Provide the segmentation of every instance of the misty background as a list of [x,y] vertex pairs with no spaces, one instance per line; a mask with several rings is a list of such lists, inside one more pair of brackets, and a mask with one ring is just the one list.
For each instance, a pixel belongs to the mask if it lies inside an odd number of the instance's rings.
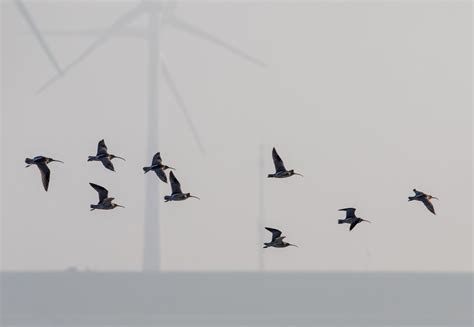
[[[169,185],[160,184],[161,265],[164,271],[257,271],[262,239],[267,240],[271,234],[259,228],[259,150],[263,146],[265,174],[274,171],[270,150],[275,146],[288,167],[305,175],[282,180],[264,179],[265,226],[278,227],[297,248],[264,250],[264,270],[273,271],[383,270],[388,271],[472,271],[472,94],[471,5],[469,1],[393,1],[221,2],[179,2],[175,15],[210,32],[265,62],[265,68],[250,64],[214,45],[168,27],[162,31],[161,47],[199,133],[206,153],[201,154],[168,86],[159,81],[159,149],[166,164],[177,168],[176,174],[184,189],[202,199],[163,204],[163,196],[170,193]],[[71,266],[94,270],[141,270],[142,261],[145,178],[159,179],[150,174],[144,175],[140,167],[148,165],[154,153],[147,153],[147,59],[146,40],[115,36],[62,78],[38,95],[37,90],[56,73],[12,1],[2,1],[2,270],[61,270]],[[27,6],[43,32],[106,28],[118,17],[135,6],[139,1],[105,2],[27,1]],[[48,35],[47,40],[61,65],[66,66],[94,41],[94,36]],[[24,158],[42,154],[65,161],[64,165],[52,163],[50,190],[44,193],[37,168],[24,169]],[[102,184],[127,209],[89,213],[89,204],[97,202],[97,194],[87,183]],[[95,153],[98,141],[104,137],[111,153],[125,157],[127,162],[115,161],[116,173],[105,170],[100,163],[87,163],[87,156]],[[336,210],[353,205],[360,216],[374,223],[358,225],[350,234],[347,225],[336,224],[344,215]],[[440,198],[434,204],[438,215],[431,215],[421,203],[406,202],[414,187]],[[130,25],[145,28],[145,15]]]

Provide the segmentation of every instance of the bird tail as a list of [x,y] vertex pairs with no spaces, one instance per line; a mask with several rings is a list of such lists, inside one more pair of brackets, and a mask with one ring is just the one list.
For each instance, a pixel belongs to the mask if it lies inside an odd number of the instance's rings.
[[339,219],[338,222],[338,224],[343,224],[345,221],[341,219]]
[[270,178],[274,177],[274,174],[268,174],[268,176],[266,177]]
[[89,210],[92,211],[96,209],[96,205],[92,204],[90,206],[91,209]]
[[152,167],[143,167],[144,174],[145,173],[146,173],[152,170]]
[[93,161],[95,157],[91,156],[88,156],[88,161]]
[[415,197],[410,196],[409,198],[408,196],[408,201],[412,201],[415,200]]
[[33,164],[34,164],[34,163],[33,159],[29,158],[26,158],[25,161],[25,163],[30,165]]

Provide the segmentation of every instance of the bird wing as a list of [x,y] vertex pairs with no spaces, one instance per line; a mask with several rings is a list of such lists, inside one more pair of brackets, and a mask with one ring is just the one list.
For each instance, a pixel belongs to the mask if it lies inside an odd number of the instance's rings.
[[101,202],[105,205],[107,205],[112,203],[112,201],[116,198],[106,198],[102,201]]
[[348,218],[352,218],[356,217],[355,214],[356,209],[354,208],[342,208],[344,209],[339,209],[339,211],[345,211],[346,213],[346,219]]
[[419,191],[415,189],[413,189],[413,191],[417,197],[418,196],[425,195],[424,193]]
[[105,188],[99,185],[93,183],[89,183],[91,187],[92,187],[98,192],[99,198],[99,202],[103,201],[104,199],[108,198],[108,190]]
[[108,154],[108,150],[106,144],[105,146],[105,142],[103,138],[102,140],[99,141],[97,151],[97,155],[104,154]]
[[171,170],[170,175],[170,180],[172,192],[172,194],[178,194],[182,193],[181,188],[180,182],[178,180],[175,176],[173,172]]
[[356,220],[350,224],[350,231],[360,222],[357,220]]
[[265,229],[272,233],[272,242],[279,238],[281,236],[282,232],[280,230],[268,227],[265,227]]
[[273,148],[272,152],[272,156],[276,172],[282,171],[286,171],[286,169],[283,162],[281,158],[277,152],[275,148]]
[[280,236],[278,237],[273,240],[272,239],[272,243],[274,241],[275,243],[282,244],[284,239],[287,237],[285,236]]
[[37,165],[40,171],[42,179],[42,181],[45,191],[49,190],[48,189],[50,178],[50,170],[45,163],[41,162],[39,163],[37,163]]
[[167,183],[167,177],[165,171],[162,169],[156,169],[154,170],[159,179],[165,183]]
[[154,165],[161,164],[162,162],[162,161],[161,157],[160,152],[157,152],[153,157],[152,161],[152,165]]
[[114,168],[112,161],[107,157],[104,157],[100,159],[103,165],[108,169],[112,171],[115,171]]
[[426,198],[424,198],[421,200],[426,207],[431,213],[436,214],[435,211],[434,207],[430,200]]

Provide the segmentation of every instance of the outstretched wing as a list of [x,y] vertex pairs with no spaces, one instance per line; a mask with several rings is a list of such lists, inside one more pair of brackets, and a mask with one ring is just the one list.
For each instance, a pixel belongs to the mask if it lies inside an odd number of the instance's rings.
[[272,233],[272,242],[273,242],[281,236],[282,232],[280,230],[268,227],[265,227],[265,229]]
[[173,172],[171,170],[170,175],[170,180],[172,192],[172,194],[178,194],[182,193],[181,188],[180,182],[178,180],[175,176]]
[[346,219],[348,218],[352,218],[356,217],[355,214],[356,209],[354,208],[342,208],[344,209],[339,209],[339,211],[346,211]]
[[50,178],[50,170],[44,162],[38,162],[37,165],[40,171],[42,179],[42,181],[45,191],[48,191],[48,189]]
[[99,203],[108,197],[108,190],[105,188],[99,185],[93,183],[89,183],[91,187],[92,187],[98,192],[99,198]]
[[361,221],[356,220],[350,224],[350,231]]
[[[165,183],[167,183],[167,177],[165,171],[162,169],[156,169],[154,170],[159,179]],[[178,183],[179,185],[179,182]]]
[[112,161],[107,157],[104,157],[100,159],[103,165],[108,169],[112,171],[115,171],[114,168]]
[[103,138],[100,142],[99,140],[97,151],[97,155],[106,154],[108,154],[108,150],[106,144],[105,146],[105,142]]
[[152,161],[152,165],[162,164],[160,163],[162,163],[162,159],[160,153],[161,152],[157,152],[153,157]]
[[413,189],[413,193],[414,192],[416,197],[423,196],[426,194],[415,189]]
[[423,203],[426,207],[431,213],[436,214],[435,211],[434,207],[430,200],[427,198],[423,198],[422,201]]
[[286,171],[286,169],[283,162],[281,158],[278,154],[275,148],[273,148],[272,152],[272,156],[276,172],[282,171]]

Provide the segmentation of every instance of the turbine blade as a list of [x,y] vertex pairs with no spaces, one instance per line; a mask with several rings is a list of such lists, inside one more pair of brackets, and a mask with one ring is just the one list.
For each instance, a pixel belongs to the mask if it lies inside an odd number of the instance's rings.
[[62,74],[62,70],[51,50],[44,38],[38,27],[34,21],[28,10],[24,4],[21,0],[16,0],[15,3],[19,11],[29,26],[39,43],[49,60],[52,64],[58,73],[58,74]]
[[178,29],[183,31],[214,44],[223,48],[227,50],[237,56],[245,60],[262,67],[267,66],[264,62],[231,45],[217,37],[201,29],[174,16],[170,16],[167,21],[170,25]]
[[[78,30],[71,31],[65,30],[42,30],[43,35],[50,35],[56,37],[72,37],[70,36],[79,37],[91,37],[103,34],[105,30],[103,29],[82,29]],[[147,36],[144,30],[130,27],[126,28],[122,28],[119,30],[113,32],[110,36],[118,37],[122,37],[139,38],[146,39]]]
[[111,26],[104,30],[102,34],[84,51],[73,61],[68,65],[64,69],[62,75],[57,75],[52,78],[43,85],[38,91],[39,93],[43,91],[61,77],[66,75],[69,71],[84,60],[95,50],[106,42],[116,31],[120,29],[143,12],[143,5],[141,4],[136,7],[123,15],[116,20]]
[[204,148],[201,143],[199,135],[190,116],[186,105],[182,97],[179,92],[177,87],[170,73],[166,64],[162,58],[162,66],[163,76],[166,83],[169,87],[174,96],[179,107],[183,113],[193,135],[196,143],[201,153],[204,154],[205,152]]

